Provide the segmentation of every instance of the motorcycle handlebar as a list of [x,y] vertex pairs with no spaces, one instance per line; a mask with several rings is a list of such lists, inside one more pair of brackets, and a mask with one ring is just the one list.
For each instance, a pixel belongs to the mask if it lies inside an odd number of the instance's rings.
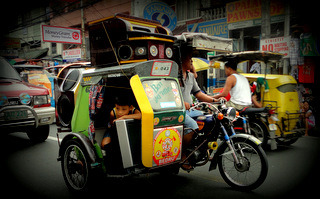
[[214,103],[218,103],[216,102],[211,103],[205,102],[198,102],[200,103],[191,104],[190,107],[191,105],[190,110],[197,108],[195,107],[199,107],[199,106],[204,104],[210,106],[210,107],[214,107],[218,112],[219,110],[217,107],[213,106]]

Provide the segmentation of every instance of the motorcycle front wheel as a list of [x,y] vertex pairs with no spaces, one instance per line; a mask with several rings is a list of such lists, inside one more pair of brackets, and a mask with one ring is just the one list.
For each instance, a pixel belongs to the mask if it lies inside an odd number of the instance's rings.
[[252,190],[257,188],[265,181],[268,171],[268,164],[267,160],[266,155],[261,146],[246,138],[237,137],[235,138],[231,138],[232,145],[234,148],[237,157],[239,161],[238,165],[235,161],[233,155],[226,143],[221,146],[222,153],[219,157],[218,162],[219,170],[221,175],[227,184],[236,189],[247,191],[248,190]]

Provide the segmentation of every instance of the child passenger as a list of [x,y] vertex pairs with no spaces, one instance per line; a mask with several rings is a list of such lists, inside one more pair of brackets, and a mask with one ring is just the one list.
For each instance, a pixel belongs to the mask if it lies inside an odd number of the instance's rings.
[[141,118],[141,112],[132,105],[132,101],[127,97],[116,97],[115,100],[115,107],[111,110],[110,115],[110,120],[108,124],[108,127],[104,135],[101,145],[103,149],[106,149],[108,144],[111,142],[110,132],[114,127],[114,123],[116,120],[131,119],[135,119],[140,120]]

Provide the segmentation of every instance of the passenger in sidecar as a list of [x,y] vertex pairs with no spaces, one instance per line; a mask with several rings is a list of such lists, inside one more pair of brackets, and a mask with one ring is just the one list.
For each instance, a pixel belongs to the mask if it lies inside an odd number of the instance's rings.
[[116,130],[115,127],[115,122],[121,120],[128,119],[132,119],[141,120],[141,112],[136,108],[131,104],[133,104],[131,99],[127,97],[123,96],[119,97],[115,97],[115,106],[110,112],[109,120],[108,125],[104,134],[103,139],[101,143],[101,147],[107,152],[108,152],[110,147],[109,143],[111,142],[111,135],[112,131]]

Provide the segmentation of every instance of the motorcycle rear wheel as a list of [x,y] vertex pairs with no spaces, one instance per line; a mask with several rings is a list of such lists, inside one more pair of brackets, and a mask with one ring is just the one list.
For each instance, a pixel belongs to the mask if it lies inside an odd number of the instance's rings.
[[245,191],[252,190],[257,188],[265,181],[268,171],[268,164],[265,152],[263,150],[260,145],[258,145],[249,139],[237,137],[238,138],[232,138],[234,149],[239,160],[240,164],[237,165],[227,144],[226,143],[221,146],[222,153],[219,157],[218,162],[219,170],[221,175],[227,184],[236,189]]

